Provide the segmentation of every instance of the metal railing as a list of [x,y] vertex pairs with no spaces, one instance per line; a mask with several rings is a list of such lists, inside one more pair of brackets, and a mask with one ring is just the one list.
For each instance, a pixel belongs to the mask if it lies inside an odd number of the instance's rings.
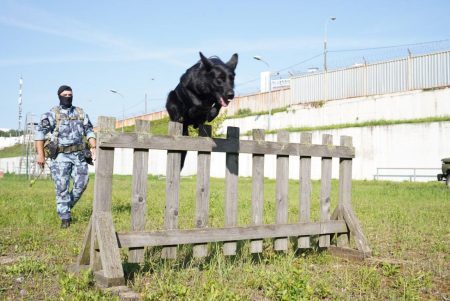
[[[402,178],[409,179],[410,182],[416,182],[418,178],[432,178],[437,179],[437,174],[442,170],[439,168],[420,168],[414,167],[408,168],[400,167],[402,168],[390,167],[378,167],[375,175],[373,176],[374,180],[378,180],[381,178],[387,178],[391,177],[396,178]],[[434,173],[431,172],[434,171]]]

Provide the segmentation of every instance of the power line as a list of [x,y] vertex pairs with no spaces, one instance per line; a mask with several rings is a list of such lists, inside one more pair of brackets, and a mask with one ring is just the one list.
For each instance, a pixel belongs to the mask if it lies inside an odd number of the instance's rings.
[[[279,73],[290,69],[297,66],[305,63],[323,55],[322,53],[315,55],[302,61],[289,66],[278,70],[274,71],[275,73]],[[255,78],[245,82],[239,83],[235,86],[242,86],[255,82],[259,80],[259,78]]]
[[280,72],[285,71],[292,68],[305,63],[314,59],[323,55],[323,53],[319,53],[321,54],[318,54],[302,61],[293,65],[286,67],[275,72]]
[[445,42],[449,42],[450,40],[450,39],[443,39],[445,40],[440,40],[424,42],[407,44],[403,44],[386,46],[363,48],[347,49],[327,51],[336,53],[343,52],[363,51],[372,50],[389,49],[396,48],[412,46],[416,46],[423,45],[440,43]]
[[242,86],[250,83],[255,82],[259,80],[259,78],[255,78],[255,79],[248,80],[248,81],[236,84],[236,86]]

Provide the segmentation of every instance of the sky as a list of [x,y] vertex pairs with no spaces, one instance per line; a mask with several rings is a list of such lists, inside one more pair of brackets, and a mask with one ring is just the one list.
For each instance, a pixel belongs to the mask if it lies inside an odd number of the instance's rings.
[[[18,108],[19,78],[23,78],[22,127],[27,116],[36,120],[58,103],[57,88],[64,84],[72,87],[74,96],[73,104],[83,108],[95,125],[99,116],[129,117],[164,109],[166,97],[177,84],[181,75],[199,60],[199,50],[206,56],[218,56],[226,63],[235,52],[240,56],[236,72],[235,91],[238,96],[259,91],[259,72],[270,70],[281,78],[304,72],[313,67],[323,68],[323,47],[326,31],[329,69],[344,67],[364,60],[370,62],[406,55],[407,47],[414,52],[427,52],[450,49],[450,28],[449,24],[450,0],[406,1],[379,0],[375,1],[323,0],[310,1],[290,0],[229,0],[225,1],[205,0],[178,1],[172,0],[157,1],[147,0],[50,1],[0,0],[0,128],[18,129]],[[261,56],[265,62],[255,60],[253,56]],[[115,94],[109,90],[119,91]]]

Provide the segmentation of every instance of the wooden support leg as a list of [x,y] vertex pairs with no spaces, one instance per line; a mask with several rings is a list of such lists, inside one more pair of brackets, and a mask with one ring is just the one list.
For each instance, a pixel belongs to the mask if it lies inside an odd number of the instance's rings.
[[91,217],[87,227],[84,237],[80,253],[77,260],[77,264],[79,267],[84,266],[88,266],[90,263],[90,251],[91,243],[92,223],[92,215]]
[[358,250],[364,252],[364,253],[369,255],[371,254],[371,250],[368,244],[367,240],[364,235],[360,223],[355,214],[352,208],[347,205],[344,205],[342,209],[342,213],[345,221],[349,229],[355,240],[356,244]]
[[94,274],[98,284],[103,287],[118,286],[125,284],[124,276],[117,239],[113,224],[111,212],[100,212],[96,214],[95,227],[101,262],[102,270],[95,271]]
[[[336,234],[336,245],[339,247],[348,247],[350,240],[350,230],[349,230],[345,233],[340,233]],[[344,219],[341,208],[340,206],[336,207],[336,208],[331,216],[331,220],[344,220]],[[348,230],[348,225],[347,228]]]

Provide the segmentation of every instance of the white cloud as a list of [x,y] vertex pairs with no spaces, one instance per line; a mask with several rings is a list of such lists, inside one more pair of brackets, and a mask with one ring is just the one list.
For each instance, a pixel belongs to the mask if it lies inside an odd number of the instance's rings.
[[[20,7],[24,12],[15,16],[10,16],[0,15],[0,24],[12,27],[68,39],[93,45],[98,48],[107,49],[109,54],[85,55],[59,56],[43,57],[32,57],[8,59],[0,60],[0,65],[19,65],[49,63],[78,62],[132,61],[141,60],[160,60],[172,65],[185,67],[190,64],[175,58],[184,53],[191,52],[191,49],[175,49],[151,51],[137,46],[131,41],[113,35],[99,30],[77,20],[68,18],[67,15],[62,16],[49,14],[48,12],[38,9],[30,7]],[[109,53],[115,53],[113,56]]]

